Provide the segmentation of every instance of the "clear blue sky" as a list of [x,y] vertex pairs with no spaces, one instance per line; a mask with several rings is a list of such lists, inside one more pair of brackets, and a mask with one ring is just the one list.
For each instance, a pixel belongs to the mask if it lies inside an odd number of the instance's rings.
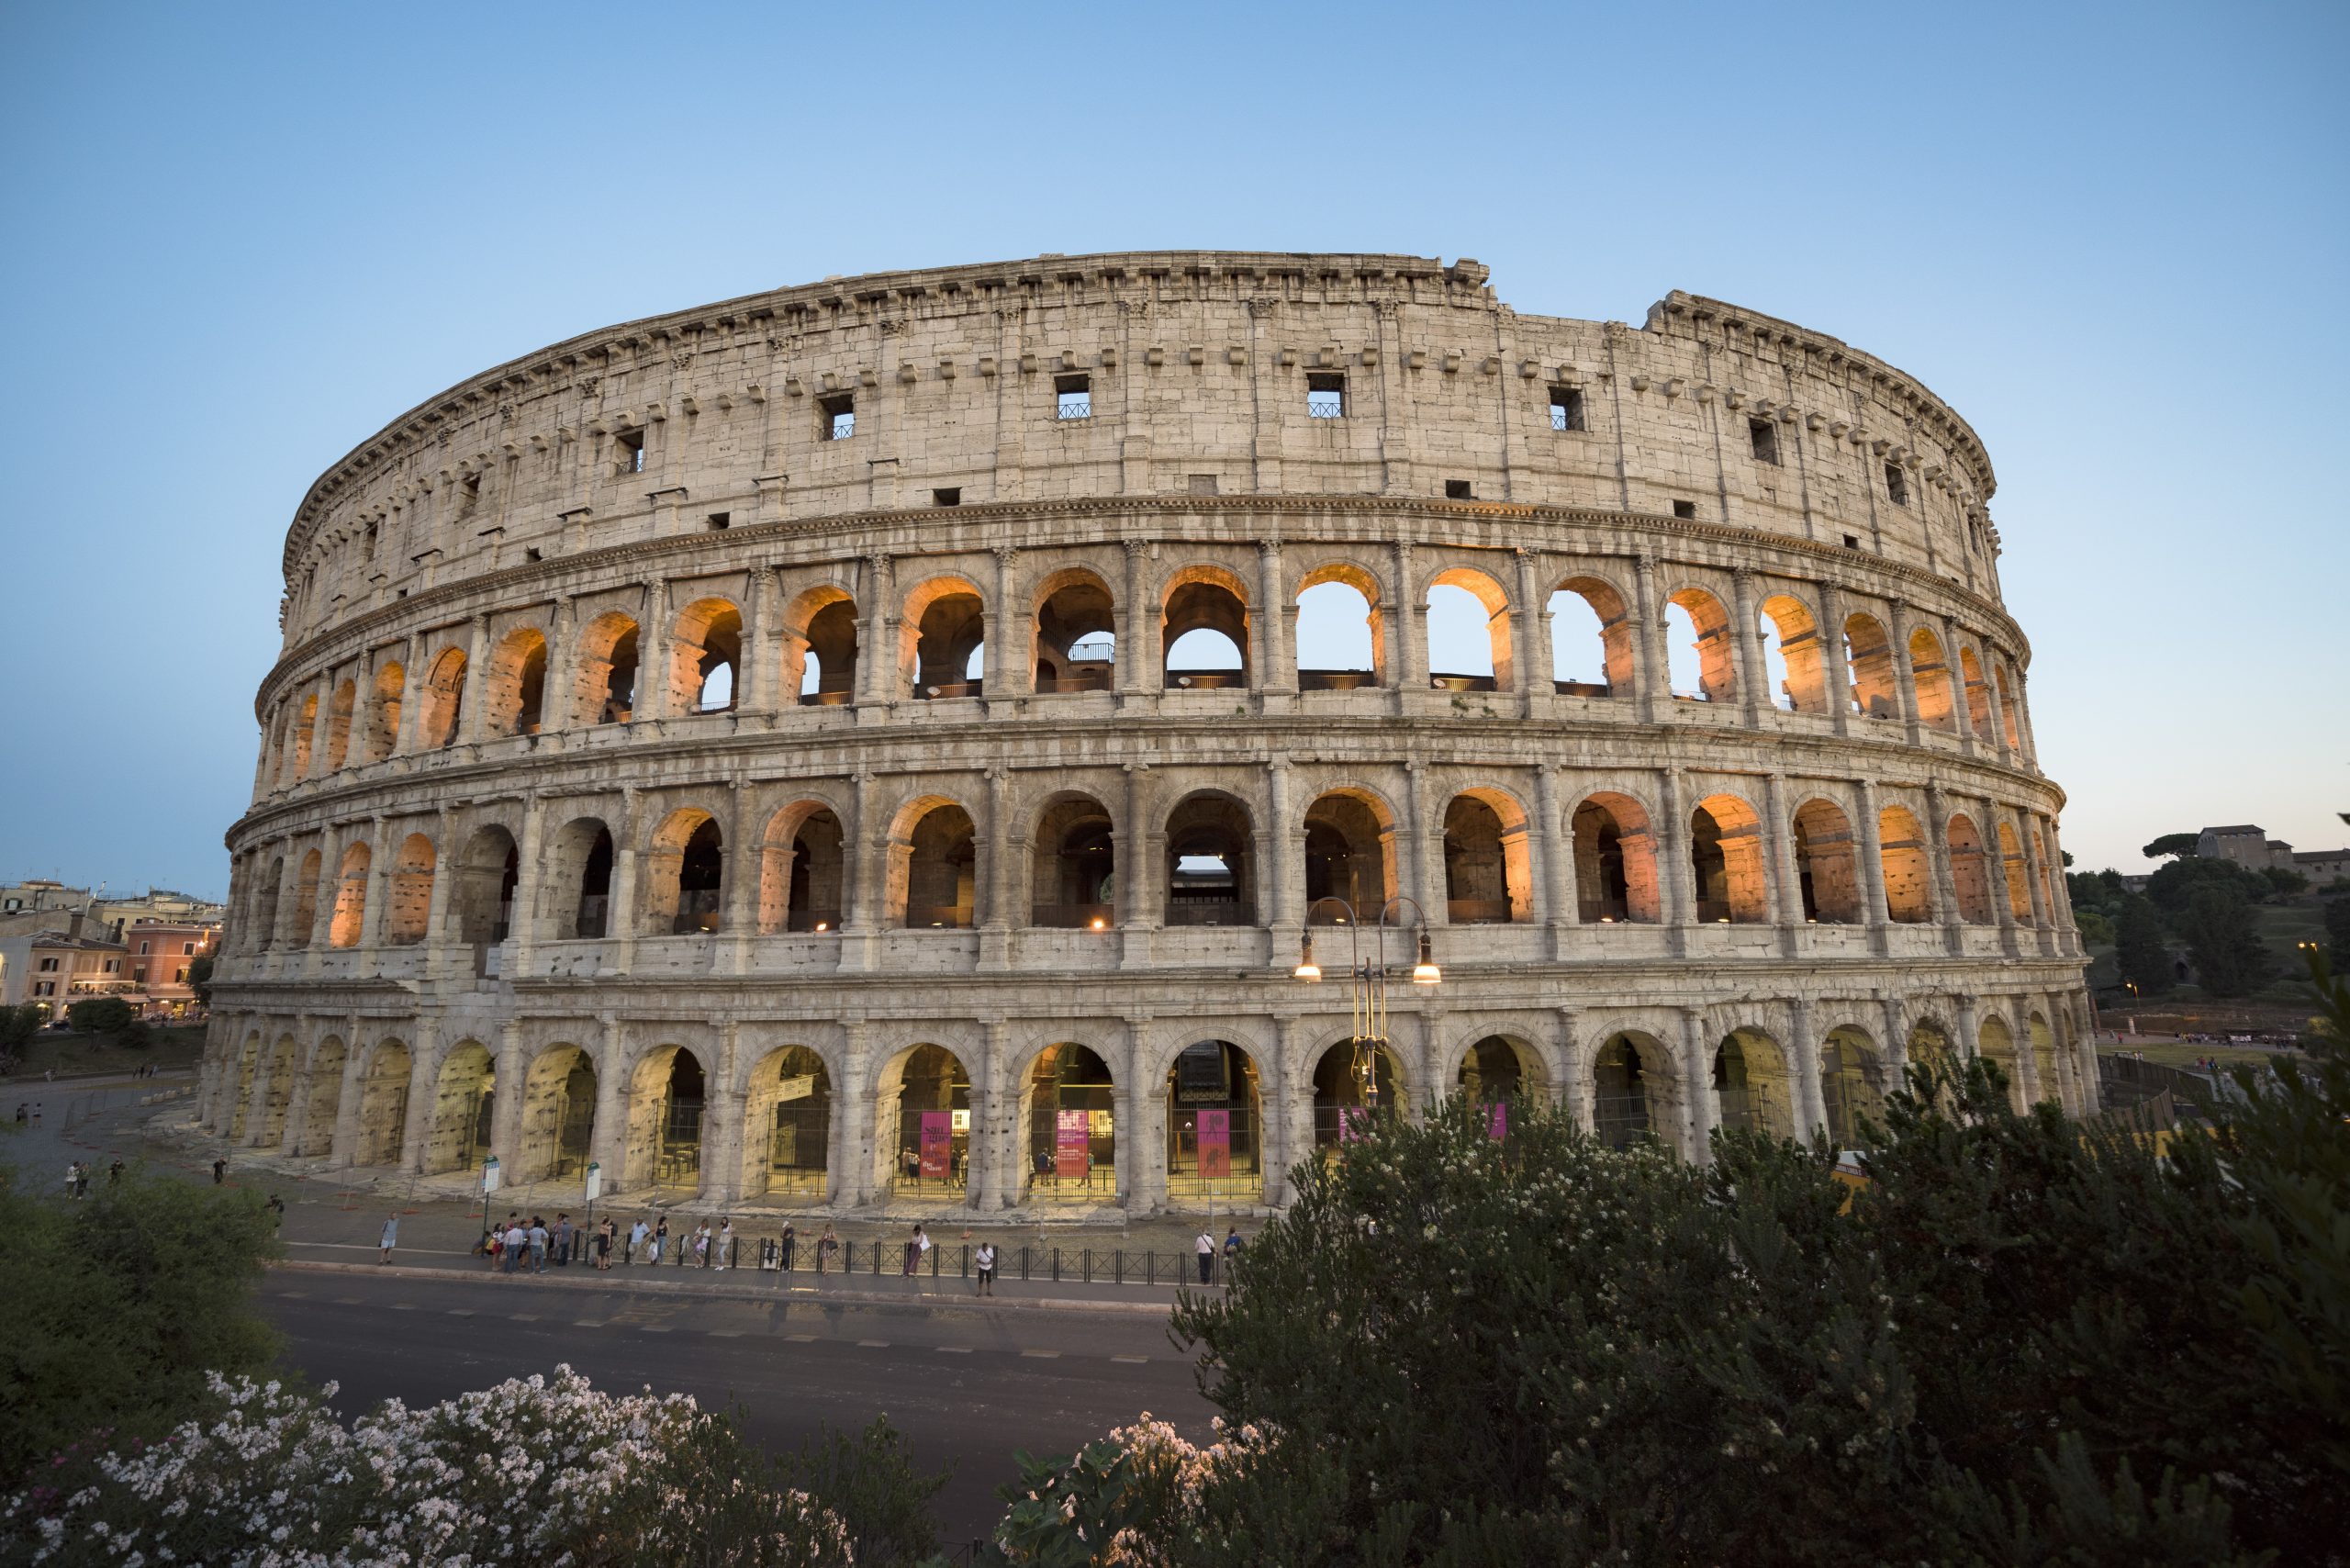
[[315,474],[413,401],[505,357],[598,325],[832,274],[1133,247],[1397,251],[1484,260],[1502,297],[1527,311],[1633,320],[1673,286],[1726,298],[1838,335],[1919,375],[1973,421],[1997,464],[2007,599],[2036,645],[2030,681],[2043,765],[2070,792],[2065,842],[2085,864],[2137,867],[2136,846],[2160,832],[2251,820],[2308,849],[2349,836],[2344,635],[2350,7],[2314,6],[1769,6],[962,7],[12,6],[0,89],[11,174],[0,267],[9,476],[0,497],[7,651],[0,693],[0,873],[225,890],[222,832],[247,804],[253,763],[252,690],[274,656],[278,551],[291,511]]

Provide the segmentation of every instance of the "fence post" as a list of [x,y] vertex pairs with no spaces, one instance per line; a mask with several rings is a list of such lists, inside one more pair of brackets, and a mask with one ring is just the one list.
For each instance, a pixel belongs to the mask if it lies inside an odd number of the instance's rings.
[[1059,1249],[1056,1246],[1051,1250],[1051,1278],[1054,1282],[1058,1282],[1060,1278],[1060,1268]]

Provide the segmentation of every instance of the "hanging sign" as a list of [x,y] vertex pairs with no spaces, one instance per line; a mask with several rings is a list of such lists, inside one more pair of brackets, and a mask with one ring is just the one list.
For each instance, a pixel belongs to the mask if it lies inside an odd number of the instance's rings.
[[1056,1143],[1056,1174],[1064,1180],[1083,1178],[1087,1175],[1090,1119],[1085,1110],[1063,1110],[1057,1113]]
[[809,1097],[813,1094],[815,1081],[813,1073],[783,1079],[779,1085],[778,1098],[778,1102],[788,1102]]
[[600,1195],[602,1182],[600,1163],[592,1161],[586,1167],[585,1181],[585,1200],[592,1204]]
[[1490,1107],[1489,1125],[1489,1136],[1495,1140],[1505,1140],[1507,1135],[1507,1103],[1497,1103]]
[[920,1174],[924,1180],[946,1180],[949,1174],[951,1160],[951,1117],[948,1112],[935,1111],[921,1113],[920,1136]]
[[482,1176],[482,1191],[485,1195],[495,1193],[499,1189],[501,1173],[498,1159],[493,1155],[487,1159]]
[[1230,1147],[1230,1112],[1226,1110],[1209,1110],[1198,1113],[1197,1132],[1199,1171],[1203,1179],[1228,1178],[1231,1173]]

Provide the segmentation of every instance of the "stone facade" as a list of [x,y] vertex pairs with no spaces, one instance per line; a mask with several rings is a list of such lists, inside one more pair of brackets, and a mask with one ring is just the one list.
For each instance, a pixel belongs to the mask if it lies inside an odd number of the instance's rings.
[[[1696,1159],[1718,1122],[1843,1131],[1919,1049],[2000,1056],[2020,1096],[2095,1108],[2080,949],[2057,868],[2060,792],[2035,767],[2021,632],[1999,605],[1990,463],[1964,421],[1907,375],[1817,331],[1676,292],[1640,327],[1520,316],[1496,300],[1479,264],[1397,256],[1182,253],[1073,257],[828,281],[595,332],[481,374],[393,421],[317,481],[286,538],[284,655],[261,685],[254,804],[229,834],[234,879],[203,1087],[206,1125],[240,1143],[346,1164],[567,1178],[592,1156],[611,1189],[809,1204],[1281,1204],[1291,1162],[1341,1135],[1356,1083],[1348,970],[1387,905],[1391,962],[1427,936],[1441,984],[1395,983],[1377,1084],[1412,1112],[1455,1090],[1561,1099],[1613,1137],[1649,1128]],[[1360,595],[1367,668],[1301,667],[1300,594],[1336,582]],[[1430,668],[1428,603],[1458,588],[1482,608],[1491,655],[1462,674]],[[1667,624],[1695,644],[1698,675],[1673,690]],[[1309,931],[1328,981],[1292,974]],[[1553,651],[1553,614],[1590,628],[1572,647]]]

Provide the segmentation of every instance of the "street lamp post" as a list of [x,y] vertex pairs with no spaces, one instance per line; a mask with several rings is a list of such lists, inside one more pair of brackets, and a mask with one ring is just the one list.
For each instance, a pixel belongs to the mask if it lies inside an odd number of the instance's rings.
[[1375,1113],[1378,1105],[1377,1058],[1387,1042],[1388,1004],[1386,984],[1390,971],[1384,957],[1384,939],[1391,915],[1408,903],[1420,926],[1416,961],[1407,971],[1413,984],[1432,987],[1441,982],[1441,971],[1434,961],[1425,913],[1416,900],[1398,894],[1381,906],[1373,924],[1376,943],[1372,963],[1364,964],[1360,933],[1364,922],[1350,902],[1331,895],[1313,901],[1308,906],[1300,959],[1292,977],[1306,983],[1319,983],[1324,973],[1315,959],[1311,922],[1315,910],[1327,903],[1344,912],[1350,945],[1351,1070],[1364,1109]]

